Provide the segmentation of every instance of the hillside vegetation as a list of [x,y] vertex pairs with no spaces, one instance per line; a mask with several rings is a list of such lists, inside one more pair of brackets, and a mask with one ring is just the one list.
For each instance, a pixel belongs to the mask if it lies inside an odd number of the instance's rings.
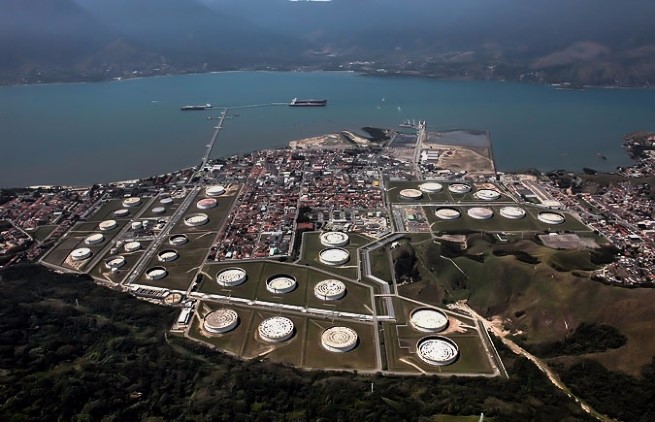
[[0,421],[44,420],[187,420],[374,420],[378,421],[431,420],[438,415],[478,415],[483,412],[494,420],[579,421],[590,420],[575,403],[554,388],[532,364],[499,347],[511,379],[361,376],[349,373],[306,372],[261,361],[241,362],[178,337],[165,338],[164,333],[177,314],[176,310],[150,304],[96,285],[84,277],[54,274],[36,266],[13,268],[0,274],[3,293],[0,302]]

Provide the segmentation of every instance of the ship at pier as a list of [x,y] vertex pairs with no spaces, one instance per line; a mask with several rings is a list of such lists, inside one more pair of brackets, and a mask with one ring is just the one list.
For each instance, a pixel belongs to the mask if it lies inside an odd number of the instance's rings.
[[212,109],[212,105],[208,103],[209,104],[201,105],[190,105],[184,106],[180,108],[182,111],[192,111],[205,110]]
[[321,107],[326,106],[328,100],[324,99],[303,99],[293,98],[288,105],[294,107],[308,107],[315,106]]

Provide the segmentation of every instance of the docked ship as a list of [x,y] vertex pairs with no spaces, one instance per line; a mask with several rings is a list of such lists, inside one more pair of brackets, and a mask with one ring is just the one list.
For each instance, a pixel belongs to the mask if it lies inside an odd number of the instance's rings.
[[204,104],[206,105],[189,105],[181,107],[182,112],[183,111],[191,111],[204,110],[211,109],[213,105],[209,104]]
[[301,107],[312,106],[326,106],[328,100],[324,99],[303,99],[293,98],[289,103],[288,105],[291,106]]

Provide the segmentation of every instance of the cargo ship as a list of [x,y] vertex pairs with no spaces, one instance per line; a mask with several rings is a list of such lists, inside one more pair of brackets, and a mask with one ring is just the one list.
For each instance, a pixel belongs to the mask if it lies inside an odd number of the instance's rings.
[[288,105],[293,107],[294,106],[298,107],[317,106],[326,106],[328,100],[324,99],[303,99],[293,98],[289,103]]
[[189,105],[179,108],[183,111],[192,111],[203,110],[212,109],[212,105],[210,104],[207,104],[203,105]]

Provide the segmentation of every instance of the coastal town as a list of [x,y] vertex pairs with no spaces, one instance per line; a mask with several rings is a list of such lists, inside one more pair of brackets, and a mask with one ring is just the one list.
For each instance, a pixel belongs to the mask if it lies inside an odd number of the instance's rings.
[[[411,159],[413,144],[404,145],[406,135],[398,135],[399,142],[384,151],[373,145],[354,148],[339,145],[335,148],[314,145],[293,149],[265,150],[213,160],[202,171],[202,184],[243,184],[236,204],[217,236],[208,259],[215,261],[288,255],[292,252],[296,229],[313,230],[323,228],[361,233],[381,237],[390,232],[382,184],[384,173],[388,180],[411,180],[414,169]],[[652,178],[655,174],[655,134],[626,137],[625,148],[635,161],[633,166],[621,168],[607,179],[613,183],[599,184],[593,180],[603,180],[603,174],[593,176],[564,173],[539,176],[536,183],[557,203],[574,212],[609,244],[615,248],[616,259],[596,272],[595,277],[605,282],[621,285],[649,285],[655,282],[655,222],[651,213],[655,206],[651,188]],[[23,261],[34,262],[78,221],[84,221],[104,201],[138,193],[145,196],[172,195],[186,188],[192,169],[185,169],[178,172],[145,179],[82,187],[45,186],[3,191],[0,213],[0,263],[4,268]],[[454,173],[435,164],[440,152],[430,149],[421,153],[419,173],[444,180],[460,176],[467,172]],[[511,183],[507,187],[518,195],[532,193],[521,184],[523,192]],[[502,175],[504,180],[520,180],[520,175]],[[451,148],[443,156],[459,153]]]

